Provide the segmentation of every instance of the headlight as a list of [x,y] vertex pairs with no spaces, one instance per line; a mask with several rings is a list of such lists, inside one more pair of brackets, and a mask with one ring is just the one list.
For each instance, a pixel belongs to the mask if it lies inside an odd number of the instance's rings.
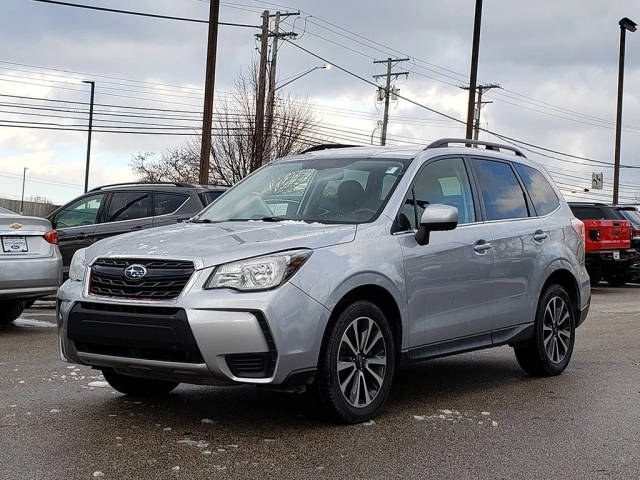
[[217,267],[207,282],[205,288],[209,289],[222,288],[229,288],[244,291],[266,290],[279,286],[292,276],[305,262],[311,254],[312,250],[301,249],[276,253],[221,265]]
[[83,281],[86,269],[86,264],[85,257],[86,249],[80,249],[75,252],[72,259],[69,270],[69,279],[73,281]]

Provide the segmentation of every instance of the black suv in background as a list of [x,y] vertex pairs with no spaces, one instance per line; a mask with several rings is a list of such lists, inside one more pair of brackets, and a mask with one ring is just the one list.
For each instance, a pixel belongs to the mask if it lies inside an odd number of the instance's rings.
[[177,182],[161,182],[159,183],[132,183],[108,185],[95,188],[78,198],[55,210],[48,217],[59,236],[59,247],[63,257],[64,275],[66,279],[72,256],[76,251],[104,238],[125,233],[179,222],[189,219],[222,194],[228,188],[221,186],[203,186]]

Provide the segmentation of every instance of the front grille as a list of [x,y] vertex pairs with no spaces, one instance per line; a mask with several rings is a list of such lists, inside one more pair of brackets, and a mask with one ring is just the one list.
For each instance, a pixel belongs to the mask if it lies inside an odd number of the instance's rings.
[[178,308],[129,306],[82,302],[74,306],[69,315],[67,334],[78,352],[133,358],[200,364],[204,362],[188,322],[185,310]]
[[[91,273],[89,289],[90,294],[113,297],[124,298],[161,300],[175,298],[180,294],[194,272],[194,264],[188,261],[149,259],[141,259],[99,258],[94,263],[91,269]],[[137,279],[128,279],[124,273],[125,269],[132,265],[141,265],[145,267],[147,272],[143,278]]]

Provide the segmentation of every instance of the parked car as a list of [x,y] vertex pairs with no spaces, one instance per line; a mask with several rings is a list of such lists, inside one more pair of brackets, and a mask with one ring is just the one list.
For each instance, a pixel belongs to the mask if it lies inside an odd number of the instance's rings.
[[20,316],[26,304],[31,303],[37,298],[55,293],[62,282],[62,259],[57,244],[57,235],[48,220],[44,219],[0,211],[0,324],[10,323]]
[[635,249],[638,256],[633,264],[629,268],[625,277],[625,281],[628,282],[637,281],[640,277],[640,208],[635,205],[616,205],[614,206],[625,219],[630,221],[631,227],[631,248]]
[[575,216],[585,222],[586,236],[586,267],[591,279],[592,285],[596,285],[603,279],[613,285],[620,286],[629,281],[635,270],[634,266],[638,260],[638,251],[632,247],[632,232],[631,223],[614,207],[600,203],[570,202],[569,204]]
[[[188,223],[151,229],[101,241],[74,254],[68,280],[58,292],[60,349],[67,361],[101,369],[106,380],[118,391],[133,395],[167,394],[181,382],[200,384],[249,384],[313,389],[329,412],[347,423],[372,419],[384,405],[398,364],[502,345],[513,346],[518,363],[532,376],[558,375],[567,367],[574,348],[575,328],[585,320],[590,304],[590,284],[584,261],[584,225],[575,218],[545,170],[514,148],[486,142],[444,139],[420,149],[392,147],[315,148],[268,164],[232,188]],[[487,148],[464,147],[470,143]]]
[[159,183],[132,183],[108,185],[96,188],[53,211],[48,217],[59,235],[59,243],[63,258],[65,279],[68,274],[69,266],[74,253],[80,248],[84,248],[101,239],[116,235],[158,226],[173,224],[187,220],[197,213],[223,193],[227,187],[219,186],[202,186],[176,182],[163,182]]

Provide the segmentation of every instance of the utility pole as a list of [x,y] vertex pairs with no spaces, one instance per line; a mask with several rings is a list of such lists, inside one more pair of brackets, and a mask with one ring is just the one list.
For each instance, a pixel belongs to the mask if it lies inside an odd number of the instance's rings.
[[391,87],[391,77],[397,78],[402,75],[408,76],[409,72],[401,72],[393,73],[391,71],[395,64],[403,61],[409,61],[409,58],[392,58],[390,57],[385,60],[374,60],[374,64],[386,63],[387,67],[387,71],[386,74],[374,75],[373,78],[376,79],[384,77],[386,78],[386,83],[384,91],[384,111],[382,129],[380,143],[382,146],[386,145],[387,130],[388,124],[388,115]]
[[254,171],[261,166],[264,150],[264,122],[265,100],[266,75],[269,26],[269,11],[265,10],[262,15],[262,33],[255,36],[261,39],[260,56],[260,60],[258,74],[258,89],[256,99],[255,126],[255,133],[253,157],[251,160],[250,171]]
[[475,102],[475,98],[477,79],[477,75],[480,35],[482,11],[482,0],[476,0],[475,9],[473,39],[471,65],[467,116],[466,133],[465,139],[471,139],[472,135]]
[[89,120],[88,125],[88,136],[87,147],[86,160],[85,173],[84,192],[85,194],[88,190],[89,173],[90,165],[91,139],[92,135],[93,111],[94,101],[95,81],[82,81],[84,83],[90,84],[91,88],[90,99]]
[[289,13],[289,12],[282,13],[278,10],[274,16],[274,30],[268,35],[273,38],[271,50],[271,60],[269,70],[269,86],[266,107],[265,146],[261,160],[261,164],[264,160],[264,155],[270,155],[272,139],[272,132],[275,104],[276,78],[277,57],[278,49],[278,41],[280,37],[286,38],[298,36],[292,32],[280,33],[280,20],[282,17],[297,16],[300,12]]
[[24,214],[24,194],[25,188],[26,172],[28,168],[29,167],[24,167],[23,170],[23,176],[22,189],[21,200],[20,215]]
[[626,17],[619,21],[620,31],[620,41],[618,86],[617,101],[616,124],[615,141],[614,166],[613,204],[617,204],[619,199],[619,184],[620,162],[621,138],[622,114],[623,89],[625,54],[625,36],[627,30],[632,32],[636,31],[637,24]]
[[[490,101],[482,101],[482,99],[484,92],[494,88],[501,88],[500,85],[494,84],[486,84],[482,85],[477,85],[477,100],[475,105],[474,114],[473,137],[474,140],[478,140],[479,136],[481,117],[481,110],[484,105],[489,104],[494,102]],[[461,86],[462,89],[467,90],[470,88],[467,86]]]
[[212,126],[214,103],[215,72],[216,68],[217,46],[219,7],[219,0],[210,0],[209,22],[205,82],[201,146],[201,150],[199,170],[199,183],[205,185],[209,183],[209,164],[211,152]]

